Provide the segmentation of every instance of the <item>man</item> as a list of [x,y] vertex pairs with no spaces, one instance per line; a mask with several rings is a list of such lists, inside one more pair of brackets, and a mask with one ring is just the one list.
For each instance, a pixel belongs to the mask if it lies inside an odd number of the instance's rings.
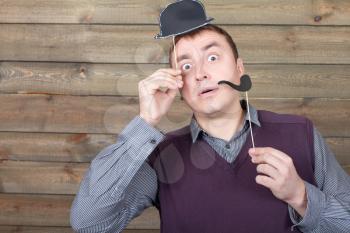
[[[206,25],[176,38],[177,59],[179,70],[174,69],[173,51],[170,51],[170,61],[172,69],[160,69],[139,83],[140,114],[133,119],[122,131],[116,143],[101,151],[92,162],[72,206],[71,223],[76,232],[121,232],[133,218],[139,215],[147,207],[154,205],[160,210],[161,232],[219,232],[265,232],[350,232],[350,178],[340,166],[318,132],[306,118],[289,115],[282,115],[264,111],[257,111],[254,107],[249,106],[256,145],[254,150],[249,139],[249,121],[245,101],[240,101],[238,92],[225,85],[218,85],[219,81],[226,80],[239,85],[241,76],[245,73],[243,61],[238,55],[237,49],[231,37],[222,29],[213,25]],[[193,116],[189,126],[165,135],[155,127],[169,110],[179,89],[186,104],[193,110]],[[164,87],[169,88],[165,93],[159,90]]]

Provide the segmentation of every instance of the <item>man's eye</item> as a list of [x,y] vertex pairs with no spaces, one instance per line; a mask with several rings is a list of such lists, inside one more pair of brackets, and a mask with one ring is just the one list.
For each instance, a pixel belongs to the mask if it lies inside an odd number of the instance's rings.
[[211,55],[208,57],[208,61],[214,61],[218,59],[218,56],[216,55]]
[[182,67],[183,70],[187,70],[191,69],[192,65],[187,63],[188,64],[184,64]]

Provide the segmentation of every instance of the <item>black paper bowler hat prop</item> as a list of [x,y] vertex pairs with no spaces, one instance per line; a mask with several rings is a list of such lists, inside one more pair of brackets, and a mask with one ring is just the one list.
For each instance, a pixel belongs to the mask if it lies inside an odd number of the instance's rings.
[[181,35],[206,25],[210,23],[214,19],[206,16],[205,10],[203,5],[199,1],[191,0],[181,0],[174,3],[170,4],[161,12],[159,20],[160,28],[160,33],[154,37],[157,39],[168,38],[166,37]]

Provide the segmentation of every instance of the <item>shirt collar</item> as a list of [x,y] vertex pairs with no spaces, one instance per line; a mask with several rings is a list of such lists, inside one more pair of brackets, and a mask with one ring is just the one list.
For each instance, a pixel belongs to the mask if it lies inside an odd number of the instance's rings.
[[[193,114],[192,117],[190,124],[190,128],[192,139],[193,144],[197,139],[200,133],[205,131],[199,126],[199,125],[194,116]],[[257,111],[254,107],[249,104],[249,110],[251,117],[251,123],[252,123],[260,127],[261,127],[260,120],[259,122]],[[245,117],[245,123],[249,123],[249,115],[245,113],[247,113],[246,108],[247,105],[245,100],[244,99],[240,101],[241,106],[244,111]]]

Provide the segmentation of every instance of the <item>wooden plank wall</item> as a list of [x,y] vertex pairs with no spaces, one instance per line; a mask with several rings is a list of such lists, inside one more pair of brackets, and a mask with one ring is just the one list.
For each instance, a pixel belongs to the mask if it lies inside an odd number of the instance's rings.
[[[0,204],[0,232],[43,233],[72,232],[69,226],[69,208],[80,181],[92,158],[104,147],[114,142],[119,132],[138,112],[137,82],[158,68],[166,66],[168,41],[154,41],[153,37],[158,31],[157,23],[159,14],[169,1],[139,0],[0,0]],[[254,85],[250,95],[255,106],[273,111],[299,114],[311,118],[329,143],[341,165],[350,173],[350,62],[350,1],[346,0],[214,0],[206,0],[205,4],[209,15],[216,18],[216,23],[228,30],[236,41]],[[150,233],[159,232],[158,214],[153,207],[131,222],[126,233]],[[167,117],[162,121],[161,126],[165,131],[180,127],[188,123],[190,111],[181,101],[177,100]]]

